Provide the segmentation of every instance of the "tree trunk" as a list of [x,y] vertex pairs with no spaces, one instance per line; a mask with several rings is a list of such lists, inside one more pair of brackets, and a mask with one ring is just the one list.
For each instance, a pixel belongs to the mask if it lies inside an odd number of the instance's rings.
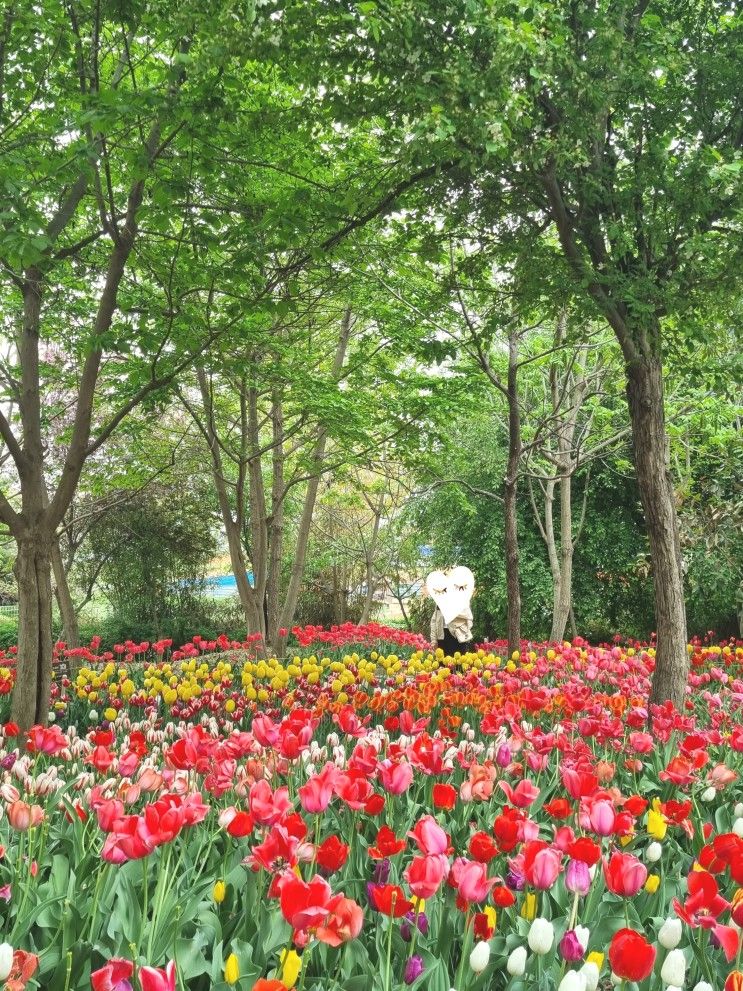
[[559,587],[556,585],[552,629],[550,639],[554,642],[563,642],[572,602],[573,540],[572,517],[572,477],[568,466],[560,466],[560,544]]
[[54,578],[54,592],[58,605],[62,622],[62,640],[66,643],[68,648],[75,648],[80,646],[80,639],[78,618],[72,598],[62,557],[58,542],[56,539],[52,545],[51,560]]
[[278,650],[281,592],[281,571],[283,558],[285,486],[284,475],[284,432],[283,405],[280,392],[276,387],[272,400],[272,440],[273,444],[272,457],[271,514],[268,531],[269,564],[266,588],[267,644],[269,652]]
[[[296,609],[303,577],[311,529],[312,520],[321,476],[324,469],[323,465],[328,437],[327,430],[321,428],[312,453],[313,472],[308,481],[302,512],[296,535],[295,556],[279,620],[280,627],[287,630],[291,627]],[[347,308],[344,312],[332,368],[332,377],[337,380],[341,374],[353,325],[351,308]],[[278,637],[278,645],[283,653],[286,641],[286,637]]]
[[653,574],[657,646],[650,698],[651,703],[662,704],[669,701],[682,710],[689,666],[681,552],[673,486],[668,468],[667,445],[664,412],[664,393],[661,360],[657,357],[638,359],[627,366],[627,394],[631,421],[635,467],[647,528]]
[[508,408],[508,459],[504,485],[505,553],[507,597],[507,630],[509,655],[520,651],[521,635],[521,601],[519,555],[517,520],[517,489],[519,464],[521,453],[521,428],[517,379],[518,367],[518,344],[515,332],[510,332],[509,337],[509,358],[507,388]]
[[373,605],[375,589],[374,560],[381,522],[381,517],[383,510],[383,499],[377,512],[375,509],[373,529],[369,544],[366,550],[365,560],[366,592],[364,603],[359,624],[364,625],[369,622]]
[[23,732],[35,724],[47,724],[52,676],[52,653],[53,649],[52,622],[51,543],[37,537],[24,537],[19,540],[15,569],[19,593],[18,632],[18,649],[16,659],[16,685],[12,696],[11,718]]

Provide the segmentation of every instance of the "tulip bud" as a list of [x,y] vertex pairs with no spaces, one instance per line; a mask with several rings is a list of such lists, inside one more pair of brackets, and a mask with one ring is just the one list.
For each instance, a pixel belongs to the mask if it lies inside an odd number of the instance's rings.
[[655,841],[650,843],[645,852],[645,860],[651,863],[654,863],[660,860],[662,855],[662,847],[660,843]]
[[680,987],[684,984],[686,973],[686,961],[682,950],[677,949],[673,949],[668,953],[661,969],[661,978],[664,983]]
[[574,932],[579,941],[584,953],[586,952],[590,936],[590,930],[586,927],[580,925],[576,925]]
[[563,959],[569,963],[573,963],[581,960],[584,954],[584,949],[575,931],[569,930],[563,936],[559,946]]
[[700,797],[703,802],[710,802],[714,800],[717,793],[714,787],[710,786],[703,792]]
[[411,984],[424,972],[424,963],[422,957],[416,954],[408,958],[405,968],[404,975],[404,980],[406,984]]
[[583,966],[579,972],[585,977],[585,985],[586,991],[597,991],[600,974],[599,969],[595,963],[591,961],[587,961]]
[[4,982],[8,977],[11,971],[13,963],[13,948],[9,943],[5,942],[0,945],[0,982]]
[[735,819],[733,823],[732,830],[737,836],[743,838],[743,816]]
[[238,958],[233,952],[228,957],[225,963],[224,976],[225,982],[231,985],[236,984],[240,976]]
[[591,883],[591,879],[588,865],[582,861],[571,859],[568,864],[565,875],[564,883],[566,888],[569,892],[583,896],[587,894],[590,888]]
[[584,976],[580,973],[576,971],[568,971],[562,979],[558,987],[558,991],[584,991],[586,984]]
[[549,920],[539,917],[532,922],[527,939],[530,949],[535,953],[539,955],[544,955],[550,952],[552,948],[554,940],[554,926]]
[[510,975],[518,977],[523,976],[526,966],[527,953],[525,947],[519,946],[514,949],[510,954],[507,960],[506,969]]
[[735,805],[733,814],[736,819],[743,817],[743,801]]
[[480,975],[485,969],[489,961],[491,952],[489,942],[485,941],[478,941],[475,945],[470,954],[469,961],[470,967],[475,974]]
[[699,981],[694,987],[691,991],[714,991],[713,987],[705,981]]
[[214,884],[213,893],[213,899],[215,903],[220,904],[224,901],[226,893],[226,886],[224,881],[219,880]]
[[663,923],[658,933],[658,942],[665,950],[672,950],[676,948],[681,941],[682,933],[682,924],[680,919],[674,918],[668,918]]

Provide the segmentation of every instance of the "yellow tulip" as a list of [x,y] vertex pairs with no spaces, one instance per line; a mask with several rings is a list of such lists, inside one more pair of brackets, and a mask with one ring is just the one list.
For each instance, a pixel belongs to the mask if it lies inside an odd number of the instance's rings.
[[226,883],[222,880],[218,880],[215,884],[213,890],[213,899],[217,904],[221,904],[224,900],[226,895]]
[[110,722],[115,720],[117,716],[117,711],[113,707],[109,707],[104,710],[104,718]]
[[660,879],[659,875],[655,874],[650,874],[647,878],[644,887],[647,892],[651,894],[655,893],[657,891],[660,884]]
[[493,929],[495,929],[497,920],[497,914],[495,909],[491,906],[485,906],[483,911],[488,921],[489,926]]
[[587,962],[595,964],[600,973],[603,964],[605,955],[602,953],[595,951],[592,952],[587,955]]
[[659,841],[663,840],[667,832],[667,823],[664,816],[659,812],[651,808],[647,814],[647,830],[649,835],[654,839]]
[[294,988],[300,973],[302,964],[301,958],[294,949],[283,949],[280,954],[281,972],[281,979],[288,989]]
[[225,982],[231,985],[236,984],[240,976],[238,958],[233,952],[228,957],[225,963],[224,976]]
[[525,896],[520,915],[528,921],[533,921],[536,916],[537,906],[537,899],[535,893],[527,893]]

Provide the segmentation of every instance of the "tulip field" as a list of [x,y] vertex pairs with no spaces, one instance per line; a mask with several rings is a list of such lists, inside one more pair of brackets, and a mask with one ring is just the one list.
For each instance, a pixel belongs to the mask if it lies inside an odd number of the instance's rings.
[[70,666],[55,679],[49,725],[23,733],[9,721],[14,650],[0,656],[0,988],[87,991],[405,991],[598,991],[616,986],[643,991],[743,991],[743,643],[694,643],[684,711],[647,705],[655,651],[642,643],[528,645],[509,659],[502,643],[483,644],[474,653],[445,657],[419,636],[371,625],[294,629],[285,659],[262,658],[254,641],[134,644],[56,651]]

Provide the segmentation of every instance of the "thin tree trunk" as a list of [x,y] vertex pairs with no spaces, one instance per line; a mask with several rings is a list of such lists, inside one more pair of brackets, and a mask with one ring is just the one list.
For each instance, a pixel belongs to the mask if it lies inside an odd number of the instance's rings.
[[366,550],[365,561],[366,583],[366,593],[360,621],[362,625],[368,623],[370,618],[374,600],[375,585],[374,568],[374,557],[376,549],[381,521],[383,499],[378,511],[375,511],[373,529],[369,544]]
[[267,637],[269,650],[276,648],[279,640],[280,616],[281,572],[283,557],[284,531],[284,433],[283,406],[280,392],[277,387],[272,398],[272,473],[271,502],[272,510],[268,528],[269,562],[266,589]]
[[[291,627],[302,583],[313,515],[322,471],[328,437],[326,429],[322,428],[312,453],[312,460],[314,471],[307,484],[303,508],[297,532],[294,561],[280,616],[279,626],[287,630]],[[353,324],[351,309],[347,308],[342,318],[339,338],[333,363],[332,374],[336,380],[340,377]],[[280,637],[279,641],[282,651],[285,643],[285,637]]]
[[509,655],[520,651],[521,637],[521,599],[519,553],[517,521],[517,489],[519,464],[521,453],[521,430],[517,376],[518,372],[518,344],[515,332],[509,333],[509,355],[507,388],[508,410],[508,459],[504,484],[505,552],[507,599],[507,630]]
[[555,590],[555,604],[551,636],[553,642],[563,642],[572,602],[573,540],[572,517],[572,476],[569,469],[561,466],[559,483],[560,489],[560,516],[559,585]]
[[80,646],[80,640],[78,616],[73,602],[59,545],[58,540],[55,540],[52,545],[51,554],[51,562],[54,579],[54,592],[58,605],[62,622],[62,640],[66,643],[68,648],[75,648]]
[[664,395],[661,360],[657,357],[637,359],[627,365],[627,394],[631,421],[635,467],[647,528],[653,572],[657,646],[650,698],[651,703],[661,704],[670,701],[682,710],[689,666],[681,552],[673,486],[668,468],[667,447],[663,401]]
[[18,641],[16,676],[16,689],[12,696],[11,719],[24,729],[36,724],[45,725],[48,719],[49,703],[52,679],[52,598],[51,575],[51,543],[36,536],[19,538],[15,570],[19,590]]

